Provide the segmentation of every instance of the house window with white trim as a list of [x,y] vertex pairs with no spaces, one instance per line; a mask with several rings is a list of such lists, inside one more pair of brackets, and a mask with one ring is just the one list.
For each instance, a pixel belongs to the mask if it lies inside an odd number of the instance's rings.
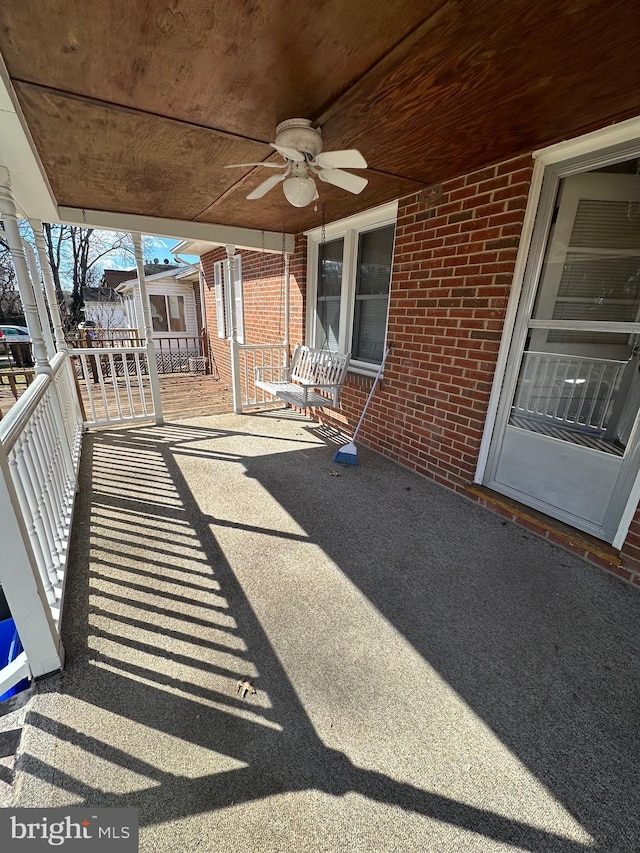
[[185,303],[184,296],[178,295],[151,294],[149,297],[152,319],[152,327],[154,332],[162,333],[175,332],[186,332]]
[[236,336],[239,343],[244,343],[244,316],[241,255],[234,255],[235,285],[233,294],[230,285],[229,259],[214,262],[214,279],[216,306],[217,328],[219,338],[231,338],[232,320],[235,326]]
[[309,233],[307,339],[313,346],[351,354],[351,369],[365,373],[372,373],[381,362],[385,346],[397,208],[397,202],[325,227],[324,236],[320,228]]

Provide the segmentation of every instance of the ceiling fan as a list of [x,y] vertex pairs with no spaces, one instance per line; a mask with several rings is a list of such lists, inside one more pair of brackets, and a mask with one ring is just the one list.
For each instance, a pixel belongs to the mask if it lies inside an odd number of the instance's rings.
[[269,144],[286,160],[284,164],[270,162],[231,164],[224,168],[259,166],[281,170],[280,174],[270,176],[245,197],[250,200],[261,198],[274,187],[283,181],[283,193],[292,206],[303,207],[319,197],[314,177],[357,195],[365,188],[368,182],[366,178],[351,174],[343,169],[367,169],[367,162],[358,150],[352,149],[322,153],[322,140],[320,128],[311,128],[311,120],[297,118],[284,121],[277,125],[275,142]]

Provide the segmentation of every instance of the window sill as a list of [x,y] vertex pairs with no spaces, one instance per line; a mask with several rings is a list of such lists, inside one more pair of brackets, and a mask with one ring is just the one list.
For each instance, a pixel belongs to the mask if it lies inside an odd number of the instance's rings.
[[[355,364],[351,362],[348,368],[348,373],[368,378],[375,379],[380,365],[365,366],[364,364]],[[381,379],[384,375],[382,373]]]

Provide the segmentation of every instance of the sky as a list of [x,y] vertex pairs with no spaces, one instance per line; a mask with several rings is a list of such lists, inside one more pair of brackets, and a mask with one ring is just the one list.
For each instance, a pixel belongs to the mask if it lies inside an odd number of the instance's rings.
[[[165,259],[174,264],[174,258],[171,248],[181,242],[177,239],[173,238],[163,238],[154,236],[142,235],[143,255],[146,264],[152,262],[157,258],[159,263],[163,263]],[[104,268],[109,269],[131,269],[135,267],[135,262],[130,256],[113,253],[115,255],[105,258]],[[180,258],[190,263],[197,263],[199,259],[197,255],[188,255],[180,254]]]

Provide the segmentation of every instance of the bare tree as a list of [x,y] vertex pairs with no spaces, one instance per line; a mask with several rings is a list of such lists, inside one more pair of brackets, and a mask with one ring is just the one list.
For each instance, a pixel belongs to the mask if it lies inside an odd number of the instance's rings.
[[[130,235],[116,232],[104,232],[85,227],[50,224],[44,224],[43,228],[48,257],[51,266],[58,300],[64,325],[68,329],[75,328],[82,317],[82,309],[84,304],[83,293],[85,288],[98,286],[104,266],[104,260],[109,256],[113,257],[134,256]],[[65,296],[64,284],[71,285],[71,296],[69,301]]]
[[22,315],[22,306],[17,286],[17,282],[8,244],[4,238],[0,235],[0,317],[5,320],[11,319]]
[[43,223],[43,232],[49,263],[51,268],[58,305],[63,325],[67,326],[68,320],[68,307],[64,292],[61,283],[60,272],[62,260],[62,252],[65,226],[53,226],[48,223]]

